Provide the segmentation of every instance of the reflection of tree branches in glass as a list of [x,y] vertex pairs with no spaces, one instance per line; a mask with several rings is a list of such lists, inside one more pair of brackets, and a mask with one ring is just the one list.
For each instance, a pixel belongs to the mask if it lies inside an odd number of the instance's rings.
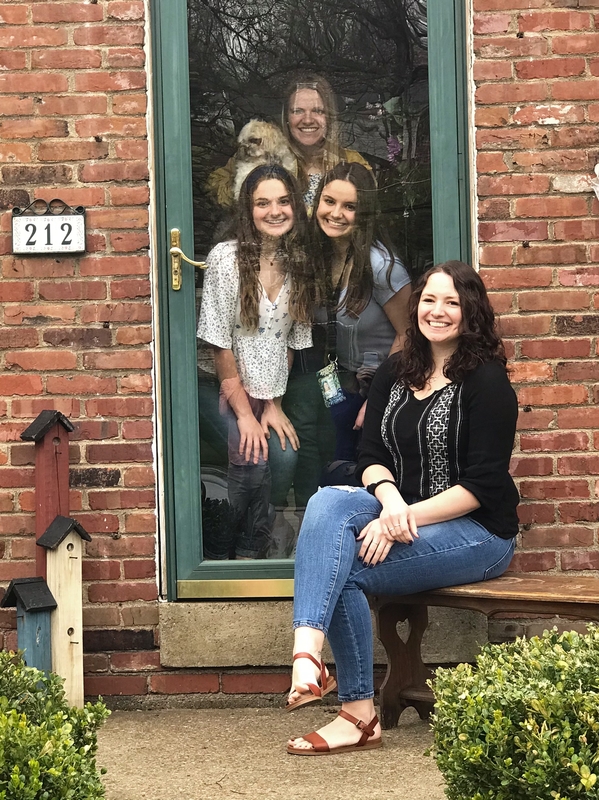
[[362,152],[374,168],[380,188],[381,206],[391,232],[409,265],[418,270],[431,256],[431,249],[426,0],[253,0],[188,0],[191,108],[196,252],[205,255],[222,214],[205,192],[208,175],[235,152],[235,137],[251,116],[261,116],[279,123],[283,92],[292,73],[302,70],[320,73],[330,81],[338,97],[342,144]]

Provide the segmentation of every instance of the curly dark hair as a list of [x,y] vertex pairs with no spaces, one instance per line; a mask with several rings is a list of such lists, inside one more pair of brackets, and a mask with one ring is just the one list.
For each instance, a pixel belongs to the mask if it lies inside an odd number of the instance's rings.
[[281,166],[268,164],[257,167],[246,178],[241,187],[235,223],[237,234],[237,256],[240,284],[240,315],[242,323],[252,331],[258,327],[260,289],[259,285],[260,257],[262,238],[253,221],[253,196],[259,184],[266,180],[276,179],[284,184],[289,194],[294,215],[294,223],[292,229],[281,237],[280,247],[286,270],[291,280],[289,314],[295,321],[309,322],[312,297],[313,276],[312,263],[307,253],[307,216],[304,204],[295,178]]
[[327,173],[320,182],[314,201],[314,209],[310,222],[311,247],[315,265],[317,298],[322,302],[330,293],[330,276],[333,248],[330,240],[322,231],[319,225],[317,214],[322,194],[327,185],[337,180],[351,183],[355,187],[357,196],[356,223],[353,229],[346,262],[351,264],[346,294],[337,308],[358,316],[368,304],[372,294],[374,281],[370,258],[371,246],[375,246],[384,253],[389,262],[386,275],[387,281],[390,287],[390,278],[396,259],[393,252],[393,247],[384,229],[380,226],[377,211],[377,189],[375,180],[371,171],[359,163],[342,161]]
[[460,300],[462,315],[462,328],[455,351],[446,362],[443,373],[451,382],[460,382],[479,365],[495,359],[505,365],[507,361],[503,343],[497,332],[495,317],[484,285],[478,273],[469,265],[460,261],[452,260],[432,267],[420,277],[410,298],[409,307],[409,324],[403,351],[398,357],[397,377],[400,382],[417,390],[422,390],[435,369],[430,344],[419,328],[417,314],[421,296],[430,276],[441,271],[451,277]]

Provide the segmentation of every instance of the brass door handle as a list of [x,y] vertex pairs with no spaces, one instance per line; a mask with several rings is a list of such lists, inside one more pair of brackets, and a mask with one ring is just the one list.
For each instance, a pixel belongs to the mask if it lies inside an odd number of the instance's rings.
[[170,242],[171,246],[169,251],[171,258],[171,281],[172,289],[176,291],[180,291],[182,284],[182,280],[181,259],[198,268],[205,269],[208,265],[204,262],[198,262],[188,258],[180,248],[180,230],[174,227],[170,232]]

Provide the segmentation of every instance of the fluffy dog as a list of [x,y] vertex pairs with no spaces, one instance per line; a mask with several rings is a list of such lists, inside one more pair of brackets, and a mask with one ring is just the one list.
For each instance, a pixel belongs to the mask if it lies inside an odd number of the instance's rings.
[[238,150],[235,158],[236,164],[233,188],[233,194],[236,201],[239,197],[240,190],[244,180],[252,170],[261,165],[271,163],[280,165],[293,175],[297,175],[297,161],[282,132],[276,125],[259,119],[251,119],[242,129],[238,137]]

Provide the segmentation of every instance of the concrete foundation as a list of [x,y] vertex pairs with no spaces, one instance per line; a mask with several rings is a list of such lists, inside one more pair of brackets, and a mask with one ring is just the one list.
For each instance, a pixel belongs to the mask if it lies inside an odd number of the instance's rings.
[[[169,668],[239,667],[275,667],[289,664],[292,650],[292,602],[288,600],[275,601],[168,603],[160,604],[160,653],[162,666]],[[434,664],[472,661],[481,644],[487,641],[487,620],[483,615],[468,611],[433,607],[429,610],[430,622],[423,645],[424,660]],[[375,639],[375,664],[386,664],[386,656],[381,644]],[[326,662],[334,661],[327,645],[324,655]],[[407,626],[400,633],[403,639],[408,631]]]

